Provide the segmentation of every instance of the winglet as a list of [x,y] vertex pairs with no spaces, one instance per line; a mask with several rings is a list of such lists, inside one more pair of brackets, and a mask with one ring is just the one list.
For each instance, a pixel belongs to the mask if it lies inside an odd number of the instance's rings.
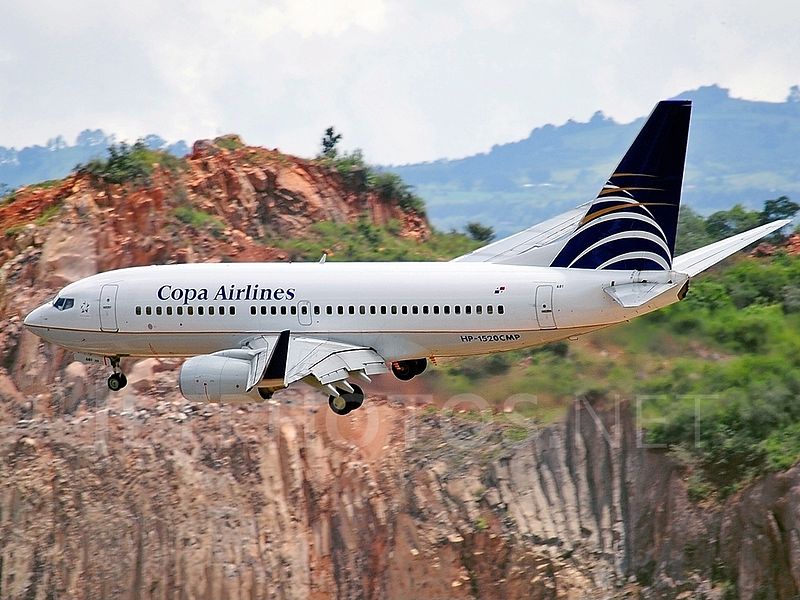
[[270,380],[282,380],[285,378],[288,356],[288,349],[290,334],[290,330],[285,330],[280,333],[273,350],[268,364],[263,375],[263,379]]

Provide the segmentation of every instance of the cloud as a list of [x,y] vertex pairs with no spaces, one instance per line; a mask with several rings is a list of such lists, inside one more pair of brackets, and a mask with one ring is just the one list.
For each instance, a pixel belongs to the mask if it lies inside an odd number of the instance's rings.
[[0,146],[39,143],[60,133],[72,138],[80,129],[100,127],[128,140],[153,131],[169,139],[192,139],[236,131],[247,141],[306,155],[315,153],[323,129],[331,123],[344,133],[345,147],[361,147],[372,161],[401,162],[470,154],[527,135],[532,127],[569,118],[586,119],[597,109],[625,121],[647,113],[657,100],[703,84],[720,83],[741,97],[779,101],[798,80],[796,65],[800,42],[791,29],[800,17],[800,5],[786,1],[708,0],[700,19],[696,3],[678,0],[670,4],[617,0],[519,1],[330,0],[322,3],[305,0],[234,0],[223,5],[211,0],[153,0],[113,5],[95,0],[61,1],[45,0],[34,3],[8,3],[0,8],[4,32],[0,44]]

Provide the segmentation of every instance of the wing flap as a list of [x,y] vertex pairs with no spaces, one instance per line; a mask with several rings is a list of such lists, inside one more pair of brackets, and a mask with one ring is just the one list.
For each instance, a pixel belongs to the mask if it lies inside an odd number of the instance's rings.
[[323,385],[327,385],[347,379],[353,373],[363,373],[369,376],[388,372],[384,359],[374,349],[333,341],[299,337],[291,340],[289,344],[289,353],[288,366],[285,380],[286,386],[311,375]]

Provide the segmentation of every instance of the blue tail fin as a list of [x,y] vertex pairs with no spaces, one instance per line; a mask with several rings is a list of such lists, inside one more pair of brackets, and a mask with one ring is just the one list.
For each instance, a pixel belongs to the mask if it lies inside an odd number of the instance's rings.
[[585,214],[577,228],[552,262],[550,266],[592,269],[648,270],[670,270],[673,260],[691,107],[691,101],[669,100],[658,103],[633,143],[618,166]]

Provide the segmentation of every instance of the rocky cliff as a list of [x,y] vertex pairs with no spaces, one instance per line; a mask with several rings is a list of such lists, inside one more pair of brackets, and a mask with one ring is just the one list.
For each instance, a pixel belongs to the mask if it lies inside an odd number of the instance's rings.
[[[301,236],[315,219],[398,221],[401,235],[423,239],[429,234],[425,220],[369,193],[350,191],[335,170],[267,150],[202,142],[179,171],[156,167],[147,185],[101,184],[82,173],[50,187],[25,189],[0,208],[0,227],[4,228],[0,274],[0,486],[0,599],[91,598],[625,598],[794,598],[800,591],[800,468],[767,477],[722,504],[691,502],[682,472],[663,451],[643,448],[632,412],[597,399],[577,402],[563,423],[545,427],[513,415],[452,414],[425,406],[414,396],[373,396],[364,408],[343,419],[333,416],[313,392],[289,389],[264,404],[238,406],[196,405],[181,399],[174,381],[180,361],[151,359],[124,364],[130,383],[121,395],[109,395],[102,368],[84,365],[22,330],[20,317],[64,284],[102,269],[169,261],[286,259],[285,253],[263,242],[278,235]],[[183,222],[176,211],[184,206],[214,217],[213,226]]]
[[[502,425],[431,412],[379,398],[348,419],[337,419],[314,398],[289,391],[279,402],[241,407],[192,405],[177,399],[169,372],[158,373],[151,363],[148,377],[125,396],[72,416],[50,418],[34,413],[21,420],[6,420],[0,447],[0,592],[2,598],[720,598],[794,598],[798,590],[798,468],[766,479],[721,506],[700,507],[689,501],[681,474],[667,458],[640,447],[629,411],[599,413],[579,402],[565,424],[530,430],[527,439],[510,442]],[[91,379],[77,378],[91,389]]]

